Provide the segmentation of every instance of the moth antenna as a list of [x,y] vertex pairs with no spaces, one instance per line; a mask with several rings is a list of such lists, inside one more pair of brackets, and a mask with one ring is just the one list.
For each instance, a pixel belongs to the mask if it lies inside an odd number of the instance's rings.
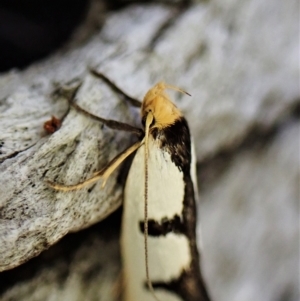
[[189,96],[191,96],[191,94],[190,94],[184,90],[179,88],[178,87],[166,84],[165,85],[166,89],[169,89],[180,92],[181,93],[185,94]]
[[151,280],[150,279],[149,267],[148,246],[148,158],[149,152],[148,147],[149,129],[152,122],[154,118],[152,112],[149,112],[146,119],[145,128],[145,153],[144,151],[145,157],[144,156],[145,163],[144,161],[145,167],[145,173],[144,194],[144,241],[145,259],[146,279],[148,287],[151,293],[156,301],[160,301],[157,297],[154,291]]

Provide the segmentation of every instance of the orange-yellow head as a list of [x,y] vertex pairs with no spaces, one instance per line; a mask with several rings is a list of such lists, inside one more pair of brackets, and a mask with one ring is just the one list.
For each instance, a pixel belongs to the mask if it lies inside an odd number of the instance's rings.
[[172,89],[189,95],[188,93],[176,87],[168,85],[163,82],[159,82],[152,88],[147,92],[143,100],[141,111],[141,116],[143,121],[145,122],[147,117],[150,112],[153,117],[153,120],[150,126],[151,128],[155,128],[162,129],[171,125],[175,123],[182,115],[180,111],[170,99],[169,95],[164,91],[167,89]]

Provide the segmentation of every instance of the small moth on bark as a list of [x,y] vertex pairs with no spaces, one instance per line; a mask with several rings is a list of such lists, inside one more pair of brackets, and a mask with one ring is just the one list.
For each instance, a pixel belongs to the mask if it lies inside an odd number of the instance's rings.
[[[114,158],[108,165],[88,179],[75,185],[68,186],[48,181],[49,186],[57,190],[68,191],[80,189],[100,179],[103,180],[103,186],[113,171],[132,153],[136,151],[127,179],[124,192],[124,203],[121,242],[121,250],[123,261],[124,289],[123,301],[211,301],[201,272],[199,256],[196,239],[196,186],[195,155],[188,125],[186,120],[180,111],[170,99],[165,90],[170,89],[189,94],[178,88],[160,82],[147,92],[142,103],[123,94],[134,105],[141,108],[141,118],[144,130],[112,120],[107,120],[89,113],[74,103],[73,107],[82,113],[105,124],[110,128],[132,132],[138,135],[139,140]],[[95,71],[91,71],[94,75],[101,78],[115,90],[123,92],[103,75]]]

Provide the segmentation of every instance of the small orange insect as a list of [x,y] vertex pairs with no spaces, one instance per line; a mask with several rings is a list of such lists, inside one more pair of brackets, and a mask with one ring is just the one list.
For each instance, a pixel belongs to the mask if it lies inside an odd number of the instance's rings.
[[60,119],[59,119],[54,116],[52,116],[51,119],[45,122],[43,127],[48,134],[52,134],[58,130],[61,126],[61,124],[62,124]]

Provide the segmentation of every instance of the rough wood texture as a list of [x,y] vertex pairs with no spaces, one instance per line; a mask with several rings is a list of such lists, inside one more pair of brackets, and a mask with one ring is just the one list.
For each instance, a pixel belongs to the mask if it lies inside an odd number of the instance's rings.
[[[45,183],[46,178],[66,183],[76,183],[90,176],[133,140],[131,134],[114,132],[68,108],[65,93],[57,93],[58,87],[72,81],[82,82],[75,101],[88,110],[103,117],[139,125],[138,112],[121,99],[104,83],[89,74],[87,70],[91,65],[104,73],[129,95],[141,99],[148,88],[161,79],[184,88],[192,94],[191,98],[174,94],[174,98],[187,117],[195,140],[198,160],[207,167],[200,170],[201,182],[203,206],[200,210],[203,238],[206,248],[203,252],[203,262],[208,282],[215,300],[281,300],[297,301],[297,218],[295,214],[297,195],[295,187],[299,178],[299,160],[297,153],[299,128],[296,121],[287,126],[282,120],[288,120],[299,99],[299,79],[298,4],[296,0],[214,1],[191,4],[187,9],[178,11],[174,6],[136,4],[107,15],[103,27],[84,43],[73,45],[21,72],[16,70],[0,76],[0,173],[0,271],[18,266],[48,248],[68,233],[85,228],[101,220],[121,203],[122,185],[117,182],[118,173],[113,174],[103,190],[100,183],[77,192],[64,193],[51,190]],[[74,286],[87,287],[79,278],[70,286],[65,282],[61,291],[51,294],[53,286],[49,285],[42,296],[30,287],[43,289],[43,284],[60,282],[60,277],[51,278],[49,274],[55,273],[55,266],[47,266],[47,278],[31,277],[19,290],[11,284],[2,292],[1,301],[27,293],[25,300],[83,300],[65,292]],[[254,132],[260,134],[277,129],[271,140],[266,142],[261,151],[253,149],[253,144],[248,151],[241,151],[237,146]],[[60,130],[48,136],[41,127],[52,116],[61,117],[67,113]],[[220,165],[215,166],[216,158],[224,151],[231,155],[230,163],[224,164],[219,176]],[[102,286],[91,285],[99,280],[95,275],[89,281],[95,296],[108,296]],[[115,239],[113,247],[104,248],[107,255],[118,244]],[[108,262],[110,257],[100,257],[98,263]],[[119,256],[111,256],[113,267]],[[102,252],[91,247],[90,252]],[[66,274],[74,275],[71,268]],[[86,294],[86,300],[94,299]]]

